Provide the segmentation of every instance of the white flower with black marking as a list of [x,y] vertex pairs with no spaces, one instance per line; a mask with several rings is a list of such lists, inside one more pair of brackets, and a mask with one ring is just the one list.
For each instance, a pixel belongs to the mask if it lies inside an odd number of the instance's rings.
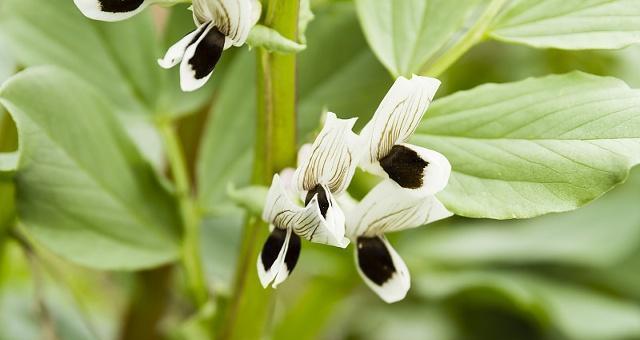
[[[354,173],[358,157],[358,149],[357,136],[351,131],[356,119],[343,120],[338,118],[332,113],[328,113],[324,127],[312,145],[303,147],[299,156],[299,166],[290,183],[281,180],[279,175],[275,174],[267,198],[262,218],[271,225],[272,230],[258,259],[258,271],[261,282],[264,287],[271,283],[275,287],[286,279],[295,266],[300,252],[300,236],[310,241],[345,248],[350,241],[345,237],[345,218],[341,208],[337,204],[336,197],[346,189]],[[300,193],[304,204],[298,204],[296,193]]]
[[193,0],[193,15],[197,28],[188,34],[170,48],[162,59],[158,60],[159,65],[164,68],[171,68],[180,63],[180,83],[183,91],[193,91],[203,86],[209,79],[224,50],[232,46],[240,46],[244,44],[252,28],[257,22],[260,16],[261,6],[259,0]]
[[126,19],[140,12],[149,5],[153,3],[162,2],[162,0],[74,0],[74,2],[83,14],[91,19],[105,21],[118,21]]
[[384,180],[368,193],[360,203],[352,204],[352,208],[347,208],[347,204],[343,204],[347,210],[346,225],[347,236],[352,240],[355,247],[355,260],[359,273],[368,286],[385,301],[390,303],[402,300],[406,295],[410,287],[410,274],[403,260],[391,246],[384,234],[416,227],[446,218],[452,215],[434,195],[423,196],[415,195],[405,190],[399,189],[395,183],[389,180]]
[[451,170],[451,166],[447,159],[440,153],[418,146],[406,143],[417,127],[440,85],[440,81],[434,78],[417,76],[414,75],[410,80],[401,76],[397,79],[382,101],[371,120],[362,131],[361,135],[365,147],[365,151],[360,163],[362,168],[374,174],[390,178],[401,187],[420,195],[430,195],[442,190],[447,184]]

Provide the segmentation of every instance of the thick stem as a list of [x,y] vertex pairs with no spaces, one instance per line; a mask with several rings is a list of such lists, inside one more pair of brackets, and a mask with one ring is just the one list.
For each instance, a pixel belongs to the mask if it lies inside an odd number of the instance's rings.
[[196,203],[193,197],[187,168],[183,151],[176,131],[173,125],[168,121],[161,121],[158,125],[165,144],[167,155],[175,185],[183,226],[182,259],[188,286],[197,307],[201,307],[205,305],[209,299],[209,295],[202,265],[200,249],[200,218]]
[[[257,133],[254,162],[253,180],[254,184],[269,185],[273,174],[284,168],[295,164],[296,146],[296,121],[295,117],[296,93],[296,56],[292,54],[284,54],[270,53],[260,47],[257,51],[257,96],[258,100]],[[268,233],[267,225],[255,218],[250,218],[245,228],[236,275],[233,295],[228,307],[220,335],[221,339],[260,339],[267,326],[272,305],[272,290],[261,288],[256,269],[256,260]],[[285,37],[294,40],[297,36],[299,2],[295,0],[271,0],[268,4],[264,23],[277,31]]]
[[465,33],[463,37],[459,40],[440,57],[433,62],[424,66],[420,72],[421,75],[437,77],[445,71],[456,61],[472,47],[486,38],[487,31],[493,20],[500,12],[507,0],[492,0],[486,7],[484,12],[471,28]]

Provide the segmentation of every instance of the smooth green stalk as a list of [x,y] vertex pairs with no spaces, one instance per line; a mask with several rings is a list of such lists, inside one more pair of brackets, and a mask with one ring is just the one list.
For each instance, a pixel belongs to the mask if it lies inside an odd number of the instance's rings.
[[182,258],[188,286],[197,307],[201,307],[205,305],[209,299],[209,295],[202,265],[200,247],[200,217],[198,211],[197,206],[193,197],[184,154],[175,127],[168,121],[160,121],[158,125],[165,144],[168,159],[175,184],[176,194],[178,200],[183,227]]
[[[295,117],[296,93],[296,54],[286,54],[271,53],[262,48],[257,48],[258,113],[253,178],[254,184],[269,185],[273,174],[288,166],[295,165],[296,145],[296,121]],[[220,333],[220,339],[260,339],[267,327],[272,306],[272,290],[262,288],[257,277],[256,260],[268,233],[267,225],[254,217],[249,219],[244,231],[240,257],[238,261],[233,294]],[[264,24],[274,29],[287,39],[295,40],[297,36],[299,1],[295,0],[270,0],[267,6]]]
[[500,12],[507,0],[492,0],[487,6],[484,12],[471,28],[465,33],[463,37],[459,40],[440,57],[433,62],[426,65],[421,69],[420,74],[435,77],[439,76],[472,47],[487,38],[486,33],[493,20]]

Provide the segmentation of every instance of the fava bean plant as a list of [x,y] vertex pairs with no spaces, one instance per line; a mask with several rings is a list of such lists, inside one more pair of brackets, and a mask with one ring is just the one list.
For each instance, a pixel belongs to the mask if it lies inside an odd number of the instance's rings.
[[640,0],[0,0],[0,339],[640,339],[640,173],[632,169],[640,160],[640,62]]

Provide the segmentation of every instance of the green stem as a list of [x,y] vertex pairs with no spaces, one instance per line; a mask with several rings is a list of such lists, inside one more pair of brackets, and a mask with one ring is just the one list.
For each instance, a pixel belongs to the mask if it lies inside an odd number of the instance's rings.
[[[273,174],[284,168],[295,164],[296,148],[296,54],[286,54],[270,53],[262,48],[257,48],[257,94],[258,102],[257,129],[253,175],[253,184],[269,185]],[[268,233],[267,225],[255,218],[250,218],[245,228],[238,263],[233,294],[228,306],[220,334],[221,339],[260,339],[267,326],[272,305],[272,290],[262,288],[257,277],[256,260]],[[264,24],[276,30],[287,39],[295,40],[297,35],[299,0],[270,0],[267,6]]]
[[136,283],[125,314],[121,327],[118,339],[125,340],[154,340],[163,338],[161,332],[159,325],[170,301],[170,297],[173,267],[171,264],[156,268],[135,273]]
[[192,195],[192,191],[184,155],[182,147],[175,128],[168,120],[157,123],[165,144],[167,155],[175,185],[183,226],[182,259],[189,289],[198,308],[205,305],[209,299],[209,294],[204,273],[202,266],[200,248],[200,218],[196,203]]
[[436,77],[443,73],[456,61],[472,47],[487,38],[486,32],[493,20],[500,12],[507,0],[492,0],[486,7],[484,12],[471,28],[450,48],[439,58],[433,62],[426,65],[421,69],[420,74]]

